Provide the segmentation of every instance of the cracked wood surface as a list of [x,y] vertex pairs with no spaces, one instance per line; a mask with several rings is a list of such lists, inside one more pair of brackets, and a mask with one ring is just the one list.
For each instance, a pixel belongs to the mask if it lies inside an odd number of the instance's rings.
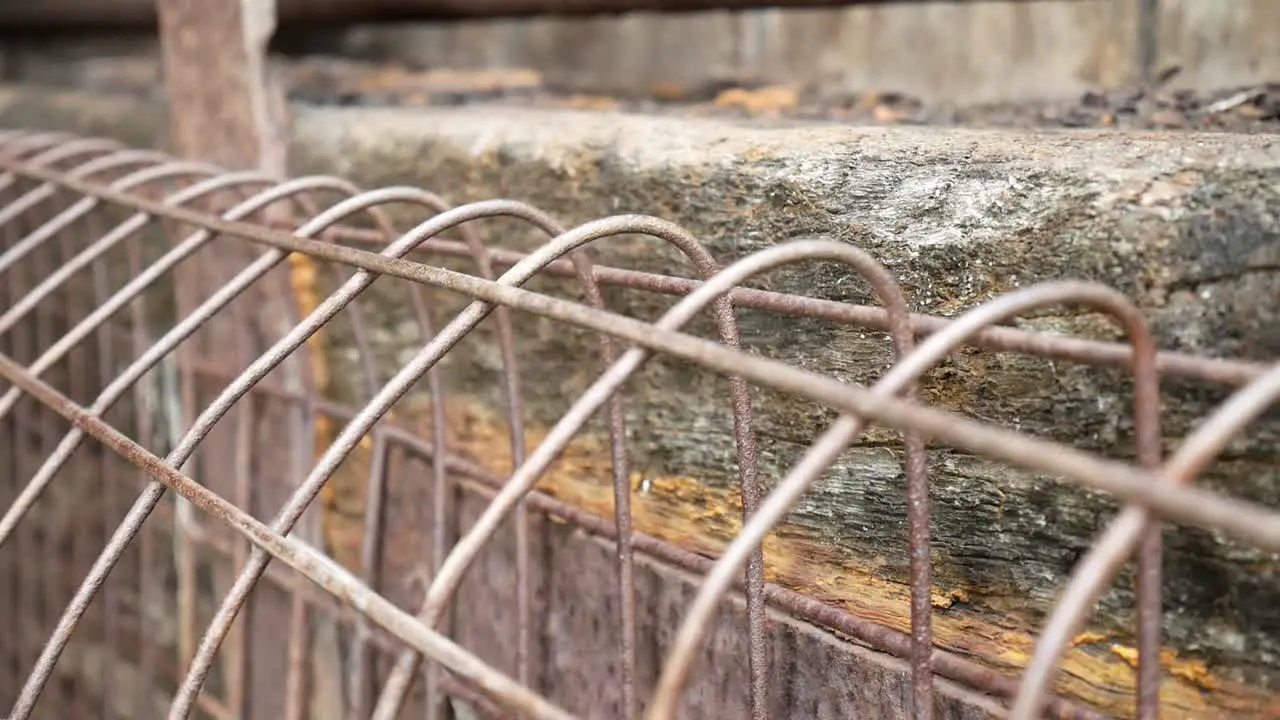
[[[678,222],[704,240],[721,263],[789,238],[826,237],[857,243],[898,274],[914,310],[950,316],[1000,292],[1055,277],[1093,279],[1121,290],[1146,310],[1163,348],[1272,360],[1280,349],[1280,149],[1270,137],[855,128],[812,125],[771,126],[589,114],[297,109],[291,155],[294,173],[335,172],[366,187],[409,183],[433,189],[454,203],[503,196],[526,200],[572,224],[619,212],[650,213]],[[1057,587],[1115,509],[1107,498],[943,447],[933,447],[935,593],[939,644],[1011,671],[1022,664]],[[1275,558],[1198,531],[1169,528],[1167,532],[1165,712],[1171,717],[1262,716],[1275,712],[1280,673],[1280,607]],[[904,485],[898,439],[874,428],[844,455],[768,542],[768,563],[773,580],[897,627],[907,626]],[[637,528],[698,552],[715,553],[737,528],[731,427],[724,380],[681,363],[656,359],[628,387],[630,442],[637,484]],[[923,388],[925,400],[981,419],[1117,457],[1131,455],[1128,382],[1118,373],[1004,354],[963,351],[932,374]],[[748,348],[853,382],[871,383],[891,360],[884,337],[854,329],[741,309],[738,314]],[[595,337],[532,317],[517,318],[531,438],[535,442],[600,370]],[[1090,627],[1066,662],[1058,690],[1119,715],[1131,713],[1131,583],[1128,571],[1105,596]],[[445,360],[454,442],[499,473],[507,470],[495,336],[487,323]],[[83,96],[6,89],[0,96],[0,122],[10,126],[61,127],[156,143],[150,109]],[[1201,482],[1265,504],[1280,503],[1280,430],[1273,414],[1240,439]],[[829,411],[770,391],[755,390],[764,478],[778,479],[833,416]],[[607,442],[597,423],[543,484],[549,493],[608,516]],[[403,362],[418,345],[403,285],[382,279],[365,307],[378,322],[373,343],[385,368]],[[818,265],[775,272],[756,286],[849,302],[872,303],[862,284],[839,267]],[[1226,389],[1170,377],[1163,382],[1167,450],[1227,394]],[[601,263],[690,275],[686,261],[657,242],[629,236],[599,243],[592,251]],[[345,324],[333,325],[330,361],[338,399],[361,402],[362,385]],[[1117,338],[1117,331],[1101,316],[1062,309],[1019,324],[1098,338]],[[605,295],[612,310],[654,318],[672,299],[612,288]],[[508,220],[483,224],[486,241],[528,250],[543,239]],[[530,286],[579,297],[574,282],[538,279]],[[455,298],[433,297],[438,324],[462,304]],[[363,496],[354,480],[335,492]]]

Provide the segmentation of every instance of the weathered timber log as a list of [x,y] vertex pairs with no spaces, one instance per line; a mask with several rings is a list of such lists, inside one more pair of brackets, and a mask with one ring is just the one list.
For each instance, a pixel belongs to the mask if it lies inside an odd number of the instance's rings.
[[[412,182],[459,202],[503,196],[529,201],[570,224],[622,212],[650,213],[679,223],[701,238],[722,263],[790,238],[832,237],[867,248],[898,275],[915,310],[949,316],[1004,291],[1046,279],[1082,278],[1117,287],[1147,311],[1163,348],[1273,360],[1280,350],[1280,149],[1270,137],[1079,132],[1020,133],[958,130],[746,125],[685,119],[528,112],[297,109],[292,171],[339,173],[367,187]],[[1056,589],[1116,509],[1110,499],[946,448],[932,449],[938,644],[1007,669],[1024,663]],[[1169,716],[1259,716],[1275,710],[1280,677],[1280,609],[1276,559],[1202,531],[1167,530],[1165,639],[1171,650],[1163,696]],[[898,627],[907,626],[904,480],[897,436],[874,428],[826,476],[766,547],[772,580]],[[714,554],[739,526],[732,488],[736,473],[726,386],[721,377],[658,358],[630,386],[627,402],[637,493],[636,528],[696,551]],[[965,350],[931,375],[923,391],[926,401],[992,422],[1114,456],[1132,455],[1129,383],[1121,373],[1010,355]],[[752,350],[859,383],[873,382],[892,358],[878,333],[739,310],[744,340]],[[599,371],[597,339],[529,316],[517,322],[531,439],[536,441]],[[486,324],[447,359],[451,441],[498,473],[508,471],[496,340]],[[1120,715],[1131,713],[1132,584],[1127,574],[1107,593],[1090,629],[1065,662],[1059,691]],[[116,136],[136,144],[157,143],[155,111],[132,103],[10,89],[0,93],[0,124],[57,127]],[[1236,443],[1203,483],[1265,504],[1280,504],[1280,429],[1273,415]],[[765,479],[781,477],[832,417],[831,411],[775,393],[755,391]],[[611,509],[603,428],[594,425],[543,484],[547,492],[606,516]],[[365,312],[379,319],[374,346],[387,364],[399,364],[419,345],[402,284],[379,280]],[[841,301],[873,303],[863,284],[840,267],[820,265],[780,270],[755,285]],[[1162,384],[1168,449],[1229,393],[1230,389],[1171,377]],[[597,243],[592,252],[601,263],[691,276],[687,261],[657,241],[628,236]],[[1095,314],[1060,308],[1018,324],[1097,338],[1119,338],[1111,322]],[[332,359],[339,400],[362,401],[359,367],[335,326]],[[614,288],[606,297],[614,310],[653,318],[672,300]],[[486,241],[529,250],[544,239],[509,220],[481,225]],[[531,286],[578,296],[573,282],[538,279]],[[439,322],[463,304],[458,298],[433,297]],[[712,333],[705,320],[690,330]],[[403,212],[404,226],[421,214]]]
[[[920,0],[280,0],[280,17],[286,22],[312,25],[415,20],[440,20],[465,18],[524,17],[540,15],[608,15],[640,11],[687,12],[714,10],[740,10],[764,7],[806,8],[864,4],[898,4]],[[147,27],[157,23],[154,3],[143,0],[115,0],[107,2],[86,0],[52,0],[37,6],[0,3],[0,29],[68,30],[88,27],[113,29]]]

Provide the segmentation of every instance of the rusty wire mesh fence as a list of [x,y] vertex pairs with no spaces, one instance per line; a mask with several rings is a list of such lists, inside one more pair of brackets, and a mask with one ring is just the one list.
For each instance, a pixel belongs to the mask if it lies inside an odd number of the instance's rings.
[[[1057,659],[1126,561],[1138,562],[1138,713],[1151,718],[1158,712],[1161,536],[1149,513],[1280,552],[1280,513],[1191,486],[1199,473],[1280,394],[1280,366],[1158,352],[1140,312],[1116,291],[1083,282],[1055,282],[1014,291],[949,320],[913,314],[892,274],[865,253],[843,242],[799,241],[775,246],[722,268],[691,235],[654,217],[616,216],[566,230],[538,209],[503,199],[450,207],[428,191],[404,186],[364,192],[332,176],[280,180],[175,160],[102,140],[16,131],[0,134],[0,252],[3,481],[0,485],[0,697],[10,717],[372,717],[521,715],[544,718],[678,715],[692,677],[728,669],[697,667],[709,629],[728,596],[745,599],[738,650],[752,718],[782,715],[771,681],[766,609],[771,606],[908,661],[911,681],[896,701],[918,718],[935,712],[938,682],[954,682],[1008,702],[1013,717],[1091,717],[1097,714],[1051,694]],[[933,647],[930,620],[930,490],[926,443],[953,446],[1113,495],[1126,504],[1079,562],[1020,678]],[[767,582],[761,542],[869,422],[901,431],[908,492],[912,627],[903,633]],[[728,376],[743,527],[718,559],[696,554],[632,530],[625,404],[628,379],[657,352]],[[1134,460],[1104,458],[916,403],[917,379],[963,344],[1132,373]],[[898,360],[868,389],[742,350],[735,315],[740,307],[885,331]],[[478,325],[498,338],[495,381],[508,411],[511,474],[501,478],[451,448],[441,365]],[[598,376],[539,443],[527,442],[521,393],[555,391],[556,378],[522,377],[512,326],[534,316],[599,336]],[[839,414],[784,478],[761,477],[751,397],[761,388],[805,397]],[[598,517],[533,488],[585,425],[607,427],[615,517]],[[742,288],[753,277],[796,262],[840,263],[872,287],[882,309]],[[697,594],[670,614],[661,658],[636,656],[644,557],[680,567],[699,577]],[[1161,456],[1159,375],[1186,376],[1239,389],[1167,458]],[[656,236],[687,255],[702,281],[592,264],[588,245],[623,233]],[[1130,345],[1034,334],[1004,324],[1017,315],[1066,302],[1114,316]],[[362,312],[357,298],[375,282],[395,286],[418,349],[409,358],[378,357],[388,320]],[[529,254],[483,244],[469,228],[496,217],[532,225],[551,239]],[[331,399],[322,340],[345,337],[364,397]],[[545,558],[544,534],[562,525],[617,544],[598,558]],[[575,627],[545,597],[608,584],[616,601]],[[680,298],[652,322],[609,311],[609,291],[617,287]],[[345,511],[357,534],[342,561],[325,524]],[[538,276],[578,280],[581,301],[538,289]],[[566,637],[576,628],[608,653],[576,655]],[[681,331],[709,310],[717,340]],[[333,492],[336,477],[359,476],[357,502]],[[459,616],[482,616],[489,628],[456,637]],[[479,563],[505,583],[481,585],[466,570]]]

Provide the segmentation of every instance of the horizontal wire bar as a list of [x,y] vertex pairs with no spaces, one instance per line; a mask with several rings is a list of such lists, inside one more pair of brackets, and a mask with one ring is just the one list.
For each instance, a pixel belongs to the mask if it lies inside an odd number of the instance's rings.
[[[1017,352],[1048,359],[1128,369],[1132,351],[1128,344],[1060,336],[1010,327],[990,327],[967,339],[967,344],[992,350]],[[734,306],[762,310],[782,315],[826,320],[881,331],[889,330],[888,313],[881,308],[751,288],[736,288],[727,295]],[[1208,357],[1173,351],[1160,351],[1157,355],[1157,366],[1162,375],[1176,376],[1241,387],[1268,370],[1265,363],[1233,359]],[[687,295],[702,285],[704,281],[598,264],[592,268],[593,275],[602,284],[674,295]],[[919,313],[910,313],[911,328],[919,337],[941,332],[955,320]],[[415,253],[438,253],[463,258],[471,256],[465,243],[435,238],[423,243]],[[363,245],[379,245],[383,242],[377,233],[359,228],[336,227],[328,231],[338,239]],[[529,254],[501,247],[489,250],[495,266],[511,267]],[[576,273],[570,261],[558,260],[544,268],[548,274],[571,278]]]

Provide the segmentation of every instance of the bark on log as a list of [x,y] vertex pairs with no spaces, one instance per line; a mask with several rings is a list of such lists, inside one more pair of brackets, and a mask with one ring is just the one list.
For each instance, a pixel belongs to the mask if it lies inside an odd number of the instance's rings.
[[[1095,280],[1122,290],[1148,312],[1163,348],[1274,361],[1280,346],[1280,146],[1268,137],[1077,132],[1038,133],[803,126],[765,128],[707,121],[557,113],[297,109],[292,172],[336,172],[366,187],[409,183],[433,189],[455,203],[504,196],[527,200],[570,224],[622,212],[650,213],[678,222],[702,239],[721,262],[800,236],[836,238],[867,248],[898,275],[915,310],[949,316],[1011,288],[1058,277]],[[1008,669],[1022,665],[1060,583],[1115,510],[1110,499],[946,448],[932,447],[936,631],[938,644]],[[1260,716],[1277,710],[1280,664],[1280,588],[1276,558],[1204,532],[1170,528],[1166,534],[1166,641],[1171,651],[1162,698],[1169,717]],[[830,471],[766,547],[773,580],[896,626],[907,627],[904,481],[897,437],[875,428]],[[695,551],[713,553],[737,530],[731,426],[724,379],[677,362],[655,359],[630,386],[627,406],[637,484],[636,527]],[[968,350],[934,372],[924,390],[925,400],[988,421],[1115,456],[1132,455],[1129,383],[1120,373]],[[880,334],[739,310],[744,340],[753,350],[859,383],[873,382],[891,359]],[[516,324],[533,442],[600,371],[595,337],[523,316]],[[1120,715],[1131,713],[1132,584],[1126,575],[1107,593],[1087,635],[1068,657],[1058,690]],[[453,441],[498,473],[508,469],[495,337],[483,327],[446,360]],[[149,144],[147,110],[128,104],[7,89],[0,94],[0,124],[63,127]],[[1273,414],[1238,441],[1202,482],[1267,505],[1280,504],[1280,425]],[[829,411],[772,392],[755,392],[765,479],[779,478],[832,417]],[[597,424],[543,483],[547,492],[608,516],[607,444]],[[418,345],[402,285],[380,280],[366,312],[380,318],[376,347],[386,363],[399,363]],[[848,271],[825,265],[775,272],[757,286],[841,301],[874,302]],[[1167,450],[1227,394],[1228,389],[1170,377],[1163,382]],[[592,250],[602,263],[692,276],[686,261],[656,241],[627,236],[600,243]],[[1045,313],[1018,324],[1113,340],[1119,335],[1106,318],[1069,309]],[[615,288],[606,295],[612,309],[652,318],[671,300]],[[355,355],[337,349],[331,359],[341,400],[363,400]],[[487,242],[529,250],[544,239],[509,221],[482,225]],[[577,295],[575,283],[538,279],[531,286]],[[462,302],[441,296],[436,317],[445,320]],[[333,328],[333,346],[341,348],[343,327]]]

